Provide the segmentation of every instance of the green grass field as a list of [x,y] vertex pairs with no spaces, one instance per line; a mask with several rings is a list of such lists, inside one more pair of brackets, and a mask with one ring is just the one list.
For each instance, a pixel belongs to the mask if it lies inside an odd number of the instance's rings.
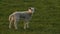
[[[60,34],[60,0],[0,0],[0,34]],[[19,21],[18,26],[18,30],[16,30],[13,28],[9,29],[8,26],[9,25],[8,16],[15,11],[23,11],[27,10],[28,7],[35,7],[35,13],[34,13],[30,22],[30,28],[25,30],[23,28],[24,25],[22,24],[24,23],[20,23],[24,21]]]

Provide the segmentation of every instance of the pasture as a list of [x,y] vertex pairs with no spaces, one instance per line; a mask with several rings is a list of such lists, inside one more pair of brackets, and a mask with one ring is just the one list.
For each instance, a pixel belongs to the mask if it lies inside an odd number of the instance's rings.
[[[0,34],[60,34],[60,0],[0,0]],[[30,21],[30,25],[29,23],[30,27],[31,28],[24,30],[23,28],[24,24],[23,26],[23,20],[19,21],[18,24],[18,30],[16,30],[13,28],[9,29],[8,26],[9,25],[8,16],[15,11],[26,11],[28,7],[35,7],[35,13],[33,15],[31,20]]]

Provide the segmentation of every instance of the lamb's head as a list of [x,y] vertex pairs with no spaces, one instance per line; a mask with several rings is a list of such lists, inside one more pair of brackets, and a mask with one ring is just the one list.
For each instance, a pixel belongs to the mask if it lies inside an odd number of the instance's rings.
[[33,14],[34,12],[34,8],[32,7],[28,8],[30,9]]

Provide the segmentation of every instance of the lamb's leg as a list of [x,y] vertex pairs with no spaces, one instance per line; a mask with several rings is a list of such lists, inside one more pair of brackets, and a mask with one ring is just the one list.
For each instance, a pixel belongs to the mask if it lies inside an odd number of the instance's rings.
[[11,28],[13,21],[14,20],[13,15],[11,15],[9,16],[9,20],[10,24],[9,22],[9,28]]
[[12,21],[10,21],[9,25],[9,29],[10,27],[11,29]]
[[26,23],[24,21],[24,29],[26,29]]
[[29,28],[29,22],[26,23],[27,28]]
[[14,19],[14,23],[13,21],[15,29],[17,29],[17,21],[15,16],[13,17]]
[[24,29],[29,28],[29,23],[30,22],[26,21],[24,23]]

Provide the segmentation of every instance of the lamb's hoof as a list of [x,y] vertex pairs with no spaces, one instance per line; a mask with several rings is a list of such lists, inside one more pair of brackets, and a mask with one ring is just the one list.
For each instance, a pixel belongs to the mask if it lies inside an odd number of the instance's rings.
[[23,29],[26,30],[26,28]]
[[18,28],[15,28],[16,31]]
[[11,29],[11,27],[8,28]]

